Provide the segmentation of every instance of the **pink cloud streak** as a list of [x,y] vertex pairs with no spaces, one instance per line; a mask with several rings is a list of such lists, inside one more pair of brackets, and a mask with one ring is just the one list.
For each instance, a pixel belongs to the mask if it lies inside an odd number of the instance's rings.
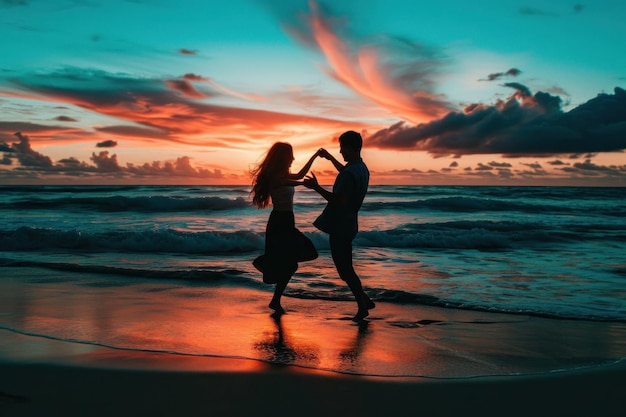
[[[317,4],[311,0],[310,5],[312,13],[310,18],[311,34],[315,43],[326,59],[329,66],[329,72],[332,77],[343,83],[357,93],[375,102],[406,120],[415,123],[424,122],[443,115],[451,110],[450,106],[442,97],[431,92],[424,88],[412,88],[406,84],[416,83],[425,86],[430,84],[428,78],[432,75],[429,70],[433,63],[426,57],[419,58],[414,64],[417,68],[416,72],[395,74],[398,70],[392,61],[385,64],[384,48],[374,45],[358,47],[353,51],[349,44],[340,38],[328,19],[323,16]],[[419,49],[417,45],[407,45],[413,49]]]

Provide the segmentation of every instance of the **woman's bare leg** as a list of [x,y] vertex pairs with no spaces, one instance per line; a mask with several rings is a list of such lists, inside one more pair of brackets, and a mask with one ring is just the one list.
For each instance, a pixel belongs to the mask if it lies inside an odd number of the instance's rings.
[[272,300],[269,304],[269,308],[273,309],[278,314],[283,314],[286,312],[281,305],[281,298],[283,293],[287,286],[288,280],[282,281],[277,282]]

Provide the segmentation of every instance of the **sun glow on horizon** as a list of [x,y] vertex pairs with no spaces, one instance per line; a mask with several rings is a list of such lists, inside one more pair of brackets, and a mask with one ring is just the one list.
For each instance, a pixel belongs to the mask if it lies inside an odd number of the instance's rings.
[[[626,149],[624,72],[626,58],[612,53],[616,46],[626,42],[626,34],[614,31],[626,15],[626,7],[599,1],[592,8],[574,7],[559,0],[551,13],[526,13],[505,4],[459,4],[464,19],[441,19],[441,6],[374,1],[367,10],[348,2],[308,1],[289,3],[235,1],[227,4],[182,0],[187,7],[165,7],[148,4],[101,4],[95,7],[64,6],[58,1],[1,3],[5,36],[0,42],[4,55],[13,58],[0,66],[0,184],[41,183],[114,183],[247,184],[249,167],[277,140],[292,143],[298,163],[322,146],[338,156],[337,137],[346,130],[360,131],[365,139],[364,157],[372,172],[373,184],[626,185],[626,167],[622,152]],[[123,31],[102,23],[101,16],[121,16],[139,24]],[[532,23],[535,31],[514,39],[501,28]],[[571,46],[590,32],[597,41],[593,49]],[[313,166],[331,184],[332,176],[321,162]],[[489,20],[494,30],[471,30]],[[574,29],[577,33],[556,38],[549,35]],[[17,23],[26,19],[34,30],[27,31]],[[236,29],[243,26],[255,29],[249,33]],[[554,46],[543,42],[548,37],[555,39]],[[238,13],[244,5],[251,14]]]

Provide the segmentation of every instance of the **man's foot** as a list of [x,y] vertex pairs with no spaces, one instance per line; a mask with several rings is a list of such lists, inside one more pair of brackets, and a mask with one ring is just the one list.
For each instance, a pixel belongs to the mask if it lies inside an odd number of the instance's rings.
[[374,302],[364,293],[363,293],[361,297],[357,300],[359,310],[367,310],[374,309],[376,306]]
[[368,309],[359,309],[357,313],[352,319],[354,321],[361,321],[366,317],[370,314],[369,313]]
[[279,302],[272,301],[269,305],[269,308],[274,310],[276,312],[273,314],[279,314],[277,315],[284,314],[285,314],[285,310],[284,310]]

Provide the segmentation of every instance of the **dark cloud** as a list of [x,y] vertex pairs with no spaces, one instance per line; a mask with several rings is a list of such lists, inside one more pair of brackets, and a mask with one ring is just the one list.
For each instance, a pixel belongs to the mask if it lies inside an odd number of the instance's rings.
[[178,50],[178,53],[184,55],[197,55],[197,51],[195,50],[185,49],[187,48],[182,48]]
[[192,83],[186,80],[166,80],[165,83],[170,89],[178,91],[182,93],[187,97],[192,98],[206,98],[207,96],[199,91],[194,87]]
[[593,153],[626,150],[626,91],[616,86],[613,94],[601,94],[568,112],[563,112],[560,107],[561,98],[541,91],[532,96],[526,87],[515,82],[507,85],[517,89],[517,93],[507,99],[490,106],[476,104],[467,107],[464,112],[451,112],[442,118],[428,123],[411,126],[401,122],[379,131],[367,139],[369,146],[383,148],[424,150],[436,156],[474,154],[500,154],[511,157]]
[[82,166],[85,164],[73,156],[68,158],[64,158],[58,161],[58,163],[67,166],[74,166],[74,167],[78,166]]
[[542,170],[543,170],[543,168],[540,163],[523,163],[521,164],[527,166],[530,168],[537,171]]
[[513,175],[511,170],[512,166],[510,163],[492,161],[485,164],[481,162],[477,164],[475,168],[471,169],[475,172],[486,173],[491,173],[496,172],[498,176],[502,176],[506,175],[508,177]]
[[517,90],[522,96],[523,97],[529,97],[532,95],[530,89],[524,85],[520,83],[514,82],[510,82],[512,83],[507,83],[503,84],[504,86],[512,88]]
[[505,162],[501,162],[491,161],[493,162],[489,162],[489,166],[491,166],[497,168],[510,168],[513,166],[509,163]]
[[[141,165],[127,164],[123,166],[119,163],[117,154],[111,154],[107,151],[94,152],[90,158],[92,165],[73,157],[60,159],[55,165],[50,158],[32,149],[29,138],[19,132],[15,134],[19,141],[11,144],[0,141],[0,152],[4,152],[4,157],[0,159],[0,165],[12,165],[13,160],[17,160],[20,166],[12,170],[0,170],[0,177],[7,178],[36,178],[40,174],[53,175],[86,176],[90,177],[99,176],[113,176],[117,178],[146,177],[158,177],[162,176],[183,178],[190,177],[208,179],[223,179],[227,177],[220,169],[211,170],[192,166],[190,157],[182,156],[171,162],[155,161]],[[116,141],[106,141],[99,144],[114,145]]]
[[486,79],[481,79],[478,81],[492,81],[497,80],[501,78],[509,76],[510,77],[517,77],[522,71],[516,68],[512,68],[504,72],[500,72],[489,74]]
[[122,171],[122,168],[119,166],[116,153],[110,156],[108,151],[102,151],[97,154],[92,152],[92,156],[90,159],[96,166],[98,171],[103,172],[117,172]]
[[153,176],[168,175],[188,177],[197,177],[209,179],[219,179],[225,177],[221,170],[217,169],[213,170],[209,170],[200,168],[194,168],[191,164],[191,158],[184,156],[178,158],[173,162],[164,162],[156,161],[151,164],[135,165],[129,163],[126,169],[129,173],[139,176]]
[[559,13],[533,7],[523,7],[519,9],[519,14],[529,16],[550,17],[558,17],[564,14],[566,15],[572,13],[576,14],[580,13],[584,10],[586,6],[582,4],[578,3],[573,5],[570,11],[563,11],[563,13]]
[[554,17],[558,16],[558,14],[553,12],[550,12],[545,10],[532,7],[523,7],[519,9],[519,13],[523,15],[532,16],[537,16]]
[[[412,169],[398,169],[390,171],[393,174],[422,174],[425,172],[424,171],[414,168],[410,168]],[[332,173],[331,171],[326,171],[324,172],[328,175],[336,175],[336,173]]]
[[54,120],[65,122],[77,122],[78,120],[68,116],[57,116],[59,117],[55,117]]
[[507,169],[501,169],[499,170],[498,171],[498,176],[503,179],[509,179],[514,177],[515,175],[513,172]]
[[139,105],[142,99],[162,103],[172,99],[172,92],[168,96],[167,90],[163,91],[163,81],[159,79],[136,77],[125,74],[114,74],[99,70],[67,67],[45,74],[25,74],[18,78],[12,78],[7,81],[18,89],[55,98],[60,101],[65,100],[76,103],[87,109],[94,110],[104,106],[113,106],[125,103]]
[[101,148],[110,148],[115,147],[118,145],[117,141],[113,140],[104,140],[106,141],[98,142],[96,145],[96,147]]
[[22,166],[31,167],[43,167],[45,168],[53,166],[52,160],[48,157],[32,149],[29,138],[18,131],[15,135],[19,141],[10,145],[14,151],[17,158]]
[[550,165],[555,166],[562,166],[571,165],[568,163],[566,163],[560,160],[553,160],[555,161],[550,161],[546,162]]
[[207,82],[211,80],[207,77],[206,77],[191,73],[186,73],[188,74],[184,74],[183,79],[186,80],[190,81]]
[[591,171],[598,171],[608,173],[626,172],[626,165],[620,166],[619,167],[615,166],[601,166],[594,163],[589,159],[581,163],[576,163],[572,166],[578,170]]
[[626,165],[616,166],[617,165],[607,166],[597,165],[588,159],[581,163],[576,163],[571,166],[561,168],[562,171],[572,174],[578,174],[584,176],[589,176],[593,177],[602,176],[626,177]]
[[568,159],[574,160],[575,159],[590,159],[596,156],[596,154],[594,153],[576,153],[568,156]]
[[69,129],[61,126],[55,125],[45,125],[36,123],[28,122],[20,122],[4,121],[0,121],[0,132],[9,133],[10,131],[10,136],[12,137],[16,131],[30,133],[54,131],[65,131]]
[[515,77],[519,75],[522,71],[516,68],[512,68],[506,71],[505,75],[509,76],[513,76]]

